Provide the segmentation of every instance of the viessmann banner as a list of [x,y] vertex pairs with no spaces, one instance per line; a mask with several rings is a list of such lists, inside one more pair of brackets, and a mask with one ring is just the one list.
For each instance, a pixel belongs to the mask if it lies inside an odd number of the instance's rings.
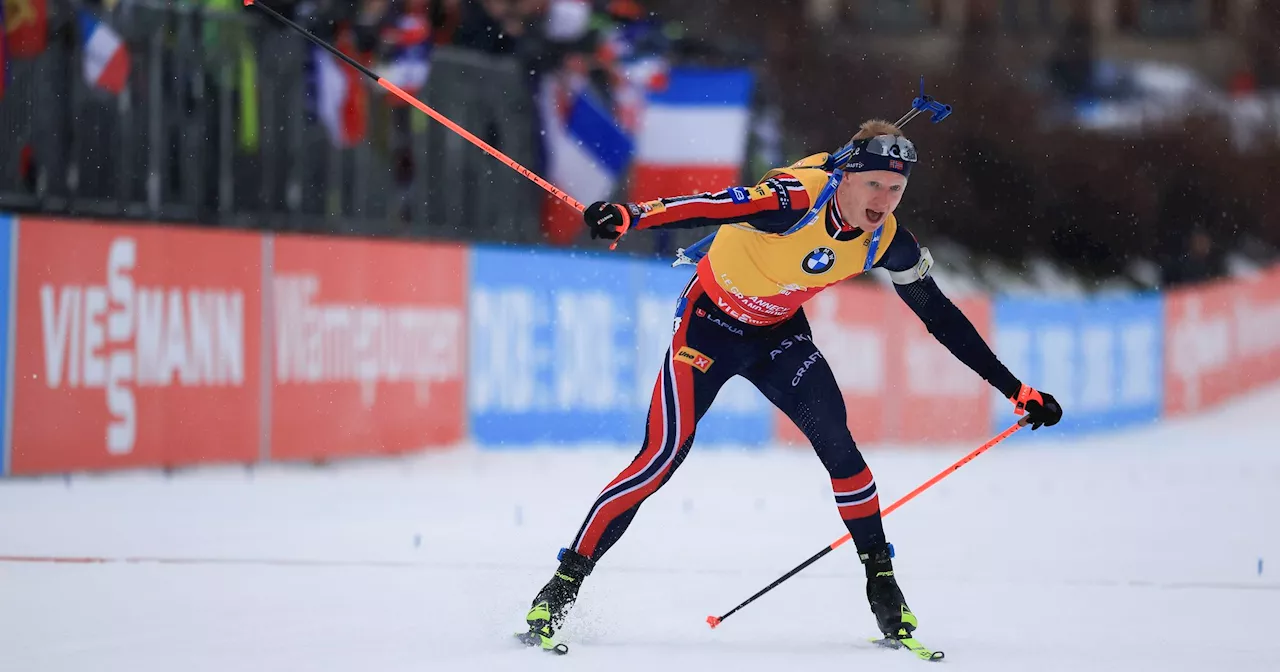
[[23,217],[19,237],[12,412],[24,421],[13,424],[8,473],[24,474],[264,460],[322,460],[347,456],[400,453],[432,446],[453,446],[465,439],[466,249],[456,246],[292,237]]
[[13,415],[10,467],[13,474],[255,460],[260,453],[260,346],[258,322],[262,275],[259,237],[253,234],[23,218],[18,239]]

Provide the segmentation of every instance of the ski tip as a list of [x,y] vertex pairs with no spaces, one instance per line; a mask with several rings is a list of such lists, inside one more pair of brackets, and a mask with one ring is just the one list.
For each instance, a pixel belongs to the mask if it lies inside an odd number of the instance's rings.
[[706,620],[711,629],[715,629],[721,622],[721,618],[714,616],[708,616]]

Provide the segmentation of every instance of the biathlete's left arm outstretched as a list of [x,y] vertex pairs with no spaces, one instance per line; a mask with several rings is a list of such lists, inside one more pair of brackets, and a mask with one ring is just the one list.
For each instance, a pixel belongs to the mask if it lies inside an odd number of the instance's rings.
[[1025,385],[1002,364],[970,321],[956,305],[945,296],[929,273],[933,260],[908,230],[901,226],[877,266],[888,270],[897,294],[925,325],[929,332],[960,361],[979,375],[1014,403],[1016,412],[1026,414],[1033,429],[1055,425],[1062,418],[1062,409],[1053,396]]

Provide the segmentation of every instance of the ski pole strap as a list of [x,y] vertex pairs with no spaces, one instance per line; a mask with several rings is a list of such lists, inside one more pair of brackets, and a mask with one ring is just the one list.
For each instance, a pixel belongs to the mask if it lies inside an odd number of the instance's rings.
[[873,267],[875,263],[875,258],[881,238],[883,228],[883,224],[875,229],[869,242],[866,260],[865,259],[863,272],[869,272]]
[[798,222],[781,235],[790,235],[802,229],[812,223],[817,217],[819,213],[835,195],[844,174],[844,166],[852,155],[853,149],[852,142],[839,149],[830,159],[835,167],[830,177],[811,207]]

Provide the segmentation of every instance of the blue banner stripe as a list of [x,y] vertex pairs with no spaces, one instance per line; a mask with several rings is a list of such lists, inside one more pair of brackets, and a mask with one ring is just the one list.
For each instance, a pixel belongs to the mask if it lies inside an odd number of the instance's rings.
[[750,101],[754,84],[754,75],[747,69],[679,68],[672,68],[669,77],[669,85],[665,90],[651,94],[649,98],[650,103],[660,105],[711,106],[727,106],[746,107]]
[[[1159,419],[1164,403],[1164,304],[1161,296],[1150,294],[1082,300],[1000,297],[994,302],[995,345],[1001,360],[1027,384],[1053,394],[1063,406],[1065,419],[1050,432],[1021,432],[1016,438],[1021,441],[1066,434],[1108,431]],[[993,403],[993,429],[1003,429],[1009,422],[1009,403],[1002,400]]]
[[[592,253],[511,248],[478,247],[472,249],[471,264],[468,394],[468,419],[474,441],[483,448],[522,448],[540,444],[639,445],[644,435],[646,415],[656,380],[671,342],[674,320],[695,318],[689,313],[676,315],[682,291],[690,282],[692,269],[673,269],[663,262]],[[724,387],[697,428],[698,445],[764,446],[773,440],[775,414],[770,403],[749,383],[738,377]]]

